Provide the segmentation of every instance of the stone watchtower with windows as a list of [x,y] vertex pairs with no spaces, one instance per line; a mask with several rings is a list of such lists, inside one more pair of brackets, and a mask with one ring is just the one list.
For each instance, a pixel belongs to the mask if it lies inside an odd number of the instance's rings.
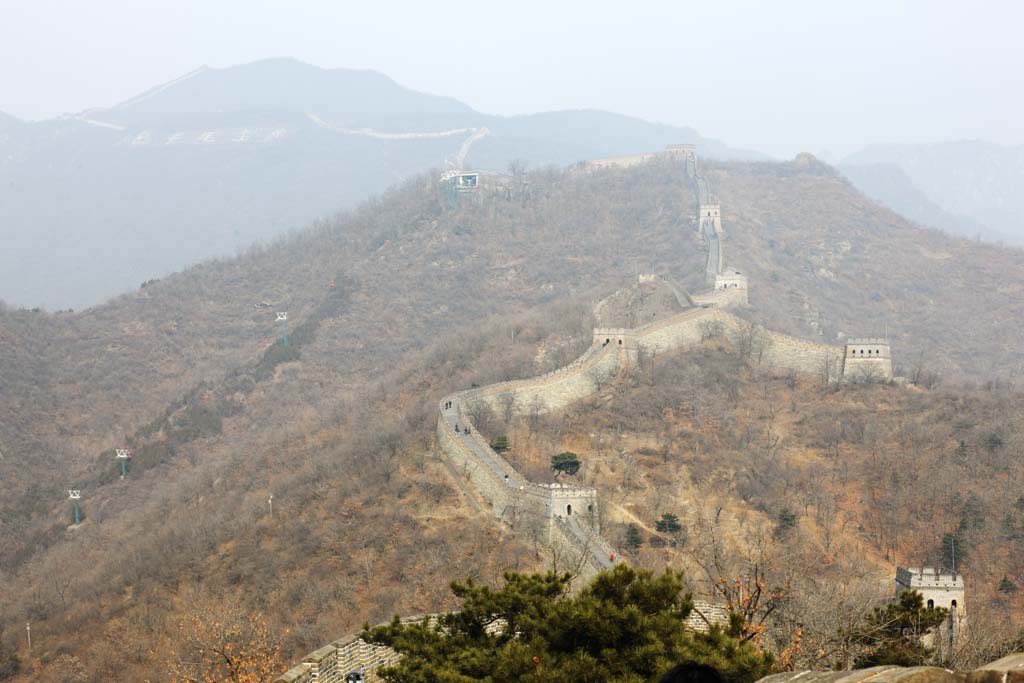
[[719,204],[699,204],[699,216],[698,227],[701,234],[708,236],[712,234],[722,234],[721,208]]
[[949,610],[949,617],[938,629],[938,642],[932,634],[926,637],[926,644],[930,647],[941,643],[943,647],[955,647],[957,637],[966,620],[965,599],[965,589],[963,576],[954,571],[947,571],[937,567],[897,567],[895,586],[895,594],[897,598],[903,591],[914,590],[921,594],[926,607],[943,608]]
[[965,605],[964,600],[965,592],[963,576],[954,571],[947,571],[937,567],[898,567],[896,574],[896,595],[908,590],[914,590],[922,594],[926,606],[946,608],[960,621],[965,615]]
[[893,379],[893,371],[890,347],[886,338],[851,338],[846,342],[842,376],[845,381],[867,381],[871,380],[888,381]]

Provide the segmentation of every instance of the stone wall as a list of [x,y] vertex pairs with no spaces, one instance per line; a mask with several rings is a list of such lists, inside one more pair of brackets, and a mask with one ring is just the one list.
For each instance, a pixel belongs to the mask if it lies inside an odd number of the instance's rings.
[[[726,334],[738,346],[750,345],[752,360],[769,367],[791,370],[802,374],[821,375],[827,364],[834,379],[838,377],[842,367],[843,348],[811,342],[773,331],[758,325],[754,325],[718,308],[702,308],[690,310],[673,317],[635,330],[638,347],[642,353],[663,353],[693,346],[710,337]],[[744,341],[743,336],[752,337]]]
[[586,558],[586,574],[605,568],[614,550],[598,536],[601,522],[594,514],[597,492],[589,487],[540,485],[527,481],[504,458],[494,451],[474,427],[470,416],[481,403],[500,416],[517,416],[555,411],[590,396],[617,372],[636,363],[638,352],[663,353],[696,345],[710,337],[725,335],[739,347],[747,349],[753,362],[802,373],[820,375],[827,366],[836,374],[841,370],[842,349],[805,341],[756,326],[717,308],[693,308],[667,319],[637,329],[595,328],[593,344],[582,356],[568,366],[539,377],[499,383],[454,394],[441,400],[437,430],[437,447],[470,482],[488,504],[494,516],[515,526],[525,519],[552,542],[575,548],[580,557]]
[[587,171],[600,169],[617,168],[627,168],[649,162],[658,157],[658,153],[650,152],[643,153],[583,161],[576,165],[578,169]]
[[[472,484],[489,505],[494,516],[518,528],[528,526],[552,543],[572,550],[585,561],[582,568],[585,575],[596,572],[605,566],[591,550],[596,538],[601,543],[596,491],[592,488],[560,484],[545,485],[529,482],[490,446],[472,423],[470,416],[480,403],[498,414],[519,415],[557,410],[592,394],[623,366],[636,360],[636,344],[632,337],[626,338],[627,330],[607,330],[611,337],[597,341],[579,358],[568,366],[539,377],[495,384],[450,395],[440,402],[437,436],[438,448]],[[567,522],[556,529],[559,518]]]
[[521,415],[533,412],[548,412],[562,408],[590,395],[608,378],[614,375],[626,359],[626,343],[620,336],[613,344],[595,343],[579,358],[570,365],[539,377],[500,383],[477,389],[457,393],[447,400],[454,400],[459,409],[467,409],[473,402],[483,401],[499,414],[505,410],[506,402],[512,401],[512,414]]
[[579,162],[576,166],[576,170],[587,171],[612,168],[627,168],[650,162],[656,159],[666,157],[683,159],[688,174],[692,175],[696,173],[697,160],[696,153],[696,146],[691,144],[674,144],[666,146],[664,152],[646,152],[628,155],[587,160]]
[[[377,683],[382,680],[377,673],[380,668],[393,665],[400,659],[400,655],[391,648],[368,643],[353,633],[319,649],[303,658],[302,662],[275,679],[275,683],[344,683],[348,674],[361,670],[365,672],[365,682],[370,683]],[[403,619],[404,624],[431,618],[435,615],[419,615]]]

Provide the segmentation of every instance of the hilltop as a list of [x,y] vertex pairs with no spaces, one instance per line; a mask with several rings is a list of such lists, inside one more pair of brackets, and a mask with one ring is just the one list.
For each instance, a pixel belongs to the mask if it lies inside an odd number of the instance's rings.
[[[225,601],[237,592],[244,607],[268,614],[291,658],[368,621],[443,608],[446,580],[471,575],[495,580],[504,568],[543,569],[551,561],[542,549],[496,525],[461,478],[434,455],[435,403],[453,391],[553,370],[575,359],[591,342],[591,304],[644,272],[666,272],[694,292],[702,288],[705,252],[696,232],[695,196],[683,168],[664,159],[626,170],[529,172],[500,192],[469,194],[451,206],[434,176],[420,176],[350,212],[234,258],[203,263],[84,312],[53,314],[14,309],[0,312],[0,452],[0,581],[13,587],[3,608],[5,637],[10,640],[28,617],[44,657],[73,652],[93,671],[140,678],[160,670],[150,651],[176,647],[173,624],[194,600]],[[889,332],[898,365],[928,365],[946,384],[1006,382],[1020,361],[1019,351],[992,340],[1020,336],[1024,260],[1018,251],[961,240],[910,224],[861,195],[831,168],[805,156],[789,163],[704,162],[704,170],[722,201],[726,258],[750,276],[752,308],[743,315],[804,339],[837,343],[845,337]],[[121,650],[137,653],[124,662],[95,634],[102,623],[111,633],[132,634]],[[85,522],[71,531],[65,488],[81,487]],[[860,399],[867,423],[881,394],[837,397],[834,415]],[[135,451],[128,479],[120,481],[113,448]],[[289,346],[280,346],[275,311],[288,311]],[[736,371],[742,396],[758,391],[758,380]],[[984,450],[989,422],[963,440]],[[815,428],[794,436],[793,447],[811,446]]]
[[301,115],[311,112],[328,121],[354,128],[395,126],[395,131],[413,129],[430,130],[429,125],[435,121],[450,123],[475,113],[470,107],[451,98],[416,92],[403,87],[381,73],[369,70],[323,69],[291,59],[275,58],[223,69],[203,67],[142,93],[107,110],[90,112],[97,120],[133,128],[171,128],[216,122],[227,126],[272,119],[275,113],[292,112]]
[[8,128],[0,138],[0,222],[5,228],[5,248],[0,251],[0,300],[24,307],[83,308],[204,259],[229,256],[355,204],[425,170],[446,165],[504,172],[513,161],[525,166],[566,165],[587,158],[662,148],[670,142],[698,142],[710,157],[757,156],[702,137],[693,129],[665,126],[607,112],[570,111],[511,117],[482,114],[455,99],[413,91],[372,70],[324,69],[290,59],[271,59],[223,69],[201,68],[112,107]]

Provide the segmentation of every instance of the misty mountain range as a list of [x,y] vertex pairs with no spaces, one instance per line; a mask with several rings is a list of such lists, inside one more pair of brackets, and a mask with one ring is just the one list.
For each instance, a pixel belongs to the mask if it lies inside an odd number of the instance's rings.
[[[976,140],[928,144],[872,145],[844,160],[839,167],[865,193],[882,201],[915,221],[952,232],[1018,244],[1024,243],[1024,197],[1019,190],[1024,184],[1024,146],[1006,146]],[[932,207],[921,201],[921,197],[926,198]]]
[[[353,204],[425,169],[463,168],[502,171],[514,160],[529,166],[566,165],[583,159],[656,150],[672,143],[696,143],[703,157],[723,159],[766,159],[759,152],[733,149],[692,129],[657,124],[603,111],[562,111],[510,117],[483,114],[454,99],[412,91],[376,72],[341,69],[326,70],[289,59],[272,59],[224,69],[202,68],[112,107],[30,124],[0,113],[0,221],[5,247],[0,253],[0,299],[16,305],[82,308],[198,261],[235,252]],[[869,148],[840,166],[861,190],[919,222],[962,234],[1016,238],[1022,207],[1008,189],[1021,183],[1022,165],[1003,158],[992,147],[987,157],[959,149],[956,163],[937,163],[929,152],[912,147]],[[953,147],[934,146],[939,157]]]

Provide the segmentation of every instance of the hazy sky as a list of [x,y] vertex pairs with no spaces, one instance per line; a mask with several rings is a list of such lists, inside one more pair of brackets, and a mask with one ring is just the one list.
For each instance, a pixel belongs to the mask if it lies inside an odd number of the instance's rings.
[[567,108],[601,108],[667,123],[693,126],[706,136],[785,157],[800,151],[849,153],[867,143],[982,138],[1008,144],[1024,144],[1024,3],[1011,0],[997,2],[789,1],[623,2],[492,1],[294,0],[287,2],[252,0],[0,0],[0,110],[29,120],[112,104],[202,65],[221,67],[273,56],[290,56],[325,67],[373,68],[411,88],[457,97],[485,113],[508,114]]

